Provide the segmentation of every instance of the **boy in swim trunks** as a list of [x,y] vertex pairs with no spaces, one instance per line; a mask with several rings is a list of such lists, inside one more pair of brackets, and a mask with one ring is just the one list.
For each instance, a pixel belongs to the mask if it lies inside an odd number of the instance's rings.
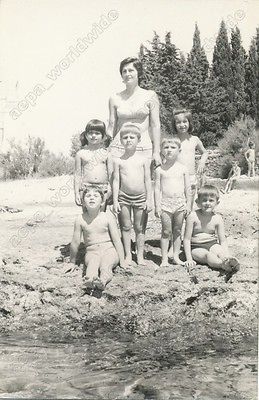
[[253,141],[249,141],[248,146],[249,147],[245,152],[244,154],[247,162],[248,168],[248,177],[254,177],[255,175],[255,144]]
[[133,213],[133,224],[136,237],[137,259],[138,265],[145,265],[144,258],[144,248],[145,232],[148,214],[152,209],[152,194],[150,170],[150,160],[144,158],[136,152],[141,137],[141,133],[139,127],[131,123],[125,123],[120,130],[120,136],[121,142],[124,148],[124,153],[121,157],[114,160],[113,193],[113,203],[114,211],[118,214],[125,254],[125,261],[128,266],[132,264],[131,243],[131,228],[132,226],[131,213]]
[[86,247],[85,261],[86,273],[84,277],[85,289],[91,292],[95,289],[103,291],[107,284],[112,278],[113,269],[117,266],[119,262],[122,267],[124,266],[124,252],[115,218],[113,214],[109,212],[102,212],[101,208],[104,201],[104,194],[101,189],[96,186],[89,185],[84,191],[82,196],[83,210],[83,214],[77,217],[74,226],[74,232],[70,248],[70,261],[75,263],[78,249],[80,242],[82,234]]
[[199,190],[196,202],[199,208],[191,213],[187,218],[184,239],[184,248],[187,261],[186,262],[186,267],[193,267],[196,263],[208,265],[210,267],[221,270],[226,271],[228,279],[232,275],[239,270],[239,263],[237,259],[230,256],[224,230],[224,223],[222,217],[214,211],[215,208],[219,202],[219,192],[217,188],[211,185],[205,185]]
[[221,191],[224,193],[229,193],[233,188],[235,183],[240,177],[241,173],[241,169],[238,164],[238,163],[239,162],[234,160],[232,163],[232,167],[229,173],[225,188],[225,189]]
[[168,250],[169,242],[172,232],[173,242],[173,260],[175,264],[185,265],[179,258],[181,243],[181,233],[184,217],[190,213],[191,209],[191,200],[190,181],[188,168],[177,160],[181,150],[181,141],[177,136],[163,139],[161,143],[161,151],[164,161],[162,165],[155,170],[155,215],[161,218],[162,227],[161,242],[162,261],[160,266],[168,266]]

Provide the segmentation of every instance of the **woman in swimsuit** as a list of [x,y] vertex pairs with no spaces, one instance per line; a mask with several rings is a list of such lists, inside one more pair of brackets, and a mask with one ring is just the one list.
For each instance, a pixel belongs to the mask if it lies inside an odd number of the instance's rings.
[[116,94],[109,99],[109,123],[107,133],[114,138],[111,147],[111,152],[113,157],[120,157],[124,152],[124,148],[121,146],[119,133],[124,123],[130,122],[138,126],[141,132],[141,139],[136,150],[146,158],[153,158],[156,167],[161,164],[160,153],[160,130],[159,107],[159,101],[155,91],[143,89],[139,85],[139,79],[142,73],[142,65],[137,58],[125,58],[120,65],[120,71],[123,81],[126,86],[125,90]]

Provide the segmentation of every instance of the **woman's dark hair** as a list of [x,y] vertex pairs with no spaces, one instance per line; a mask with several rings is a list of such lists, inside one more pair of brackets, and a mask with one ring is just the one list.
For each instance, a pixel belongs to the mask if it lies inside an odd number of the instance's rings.
[[191,111],[190,111],[186,109],[176,109],[178,110],[174,110],[173,113],[172,124],[173,134],[177,134],[176,124],[175,123],[175,116],[176,116],[180,114],[184,114],[187,119],[188,119],[189,125],[188,133],[192,133],[193,131],[193,120]]
[[134,67],[137,71],[138,75],[138,79],[142,77],[143,71],[142,63],[139,60],[139,59],[133,57],[129,57],[121,61],[120,66],[120,73],[122,76],[122,73],[124,66],[130,63],[132,63]]
[[80,134],[80,138],[81,144],[82,147],[88,144],[88,141],[86,136],[88,132],[92,131],[96,131],[101,133],[102,134],[103,142],[105,147],[108,147],[112,139],[111,137],[106,134],[106,128],[105,123],[97,119],[91,119],[86,126],[85,131]]

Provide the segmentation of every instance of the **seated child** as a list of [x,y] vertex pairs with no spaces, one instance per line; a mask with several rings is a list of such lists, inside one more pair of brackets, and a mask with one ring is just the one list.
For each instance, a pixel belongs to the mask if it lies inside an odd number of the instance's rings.
[[[170,137],[162,140],[161,145],[161,153],[164,160],[163,165],[155,170],[155,215],[161,218],[162,228],[161,245],[162,259],[161,266],[168,266],[168,257],[172,257],[175,264],[185,265],[179,257],[181,243],[181,231],[185,215],[189,214],[191,210],[191,205],[192,197],[191,197],[189,173],[187,167],[178,161],[178,157],[181,151],[181,140],[177,137]],[[173,231],[173,245],[170,250],[173,249],[172,255],[168,251],[169,241],[171,237],[171,231]]]
[[232,190],[235,183],[240,177],[241,173],[241,169],[238,165],[238,163],[237,161],[233,161],[232,163],[232,167],[230,170],[226,184],[225,189],[221,191],[224,193],[228,193]]
[[245,155],[244,153],[247,162],[248,168],[248,177],[254,177],[255,175],[255,144],[253,141],[249,141],[248,145],[249,147],[249,149],[245,151]]
[[77,217],[74,226],[74,231],[70,249],[70,261],[75,263],[78,249],[80,243],[81,235],[83,235],[84,242],[86,246],[85,262],[86,272],[84,279],[86,289],[91,290],[97,289],[104,290],[105,286],[112,278],[112,272],[119,262],[122,267],[124,264],[124,252],[116,222],[114,215],[110,212],[105,213],[101,211],[101,207],[104,200],[104,195],[101,189],[95,185],[86,187],[82,195],[83,214]]
[[193,131],[193,123],[192,116],[191,112],[185,109],[180,109],[173,112],[173,118],[172,125],[174,134],[178,136],[181,141],[181,151],[178,158],[178,161],[184,164],[188,168],[190,176],[191,189],[192,193],[192,206],[193,208],[194,199],[196,192],[198,182],[195,169],[195,155],[196,149],[201,154],[201,158],[198,165],[197,170],[198,180],[200,175],[204,174],[205,164],[208,157],[208,152],[204,147],[202,141],[196,136],[192,135]]
[[229,277],[230,276],[239,270],[239,263],[237,259],[230,256],[224,230],[224,225],[222,217],[214,211],[219,201],[219,192],[217,188],[211,185],[206,185],[198,191],[198,197],[196,201],[198,209],[192,212],[187,218],[184,239],[184,249],[187,261],[186,262],[186,267],[193,267],[196,263],[205,264],[213,268],[226,271]]
[[124,148],[124,153],[121,157],[114,160],[113,195],[113,204],[114,210],[118,215],[121,230],[125,253],[125,260],[127,265],[132,265],[131,244],[131,228],[132,224],[131,217],[131,213],[133,213],[133,224],[136,236],[137,260],[138,265],[145,265],[144,258],[144,248],[145,232],[147,221],[147,214],[152,210],[152,193],[150,171],[150,160],[142,157],[136,150],[141,137],[141,133],[139,127],[130,123],[125,123],[120,130],[120,136],[121,142]]
[[112,167],[112,160],[107,148],[111,139],[106,134],[105,124],[102,121],[94,120],[89,121],[84,132],[82,133],[80,138],[83,148],[77,152],[75,159],[74,187],[75,195],[75,201],[77,205],[82,205],[82,194],[85,187],[90,184],[93,185],[97,185],[102,188],[105,195],[105,203],[109,196],[111,196],[111,191],[109,181],[111,177]]

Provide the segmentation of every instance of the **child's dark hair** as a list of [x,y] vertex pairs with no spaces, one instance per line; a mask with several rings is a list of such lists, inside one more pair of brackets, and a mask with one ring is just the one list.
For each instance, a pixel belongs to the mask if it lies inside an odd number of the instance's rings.
[[249,145],[248,143],[249,148],[250,148],[254,147],[255,143],[253,141],[249,141]]
[[104,147],[108,148],[112,139],[109,135],[106,134],[106,128],[105,123],[97,119],[91,119],[86,126],[85,131],[80,134],[81,147],[82,146],[83,147],[88,144],[88,141],[86,136],[88,132],[92,131],[96,131],[101,133],[102,135]]
[[189,125],[188,133],[192,133],[193,131],[193,120],[191,111],[190,111],[186,109],[177,109],[173,111],[172,126],[173,134],[178,134],[176,127],[175,120],[175,116],[182,114],[188,119]]
[[100,195],[103,201],[104,197],[104,193],[101,187],[97,185],[92,185],[90,184],[86,186],[83,191],[82,195],[82,199],[84,199],[85,195],[90,191],[92,190],[98,192]]
[[215,196],[218,201],[219,199],[219,192],[218,188],[213,185],[205,184],[207,185],[202,186],[198,191],[198,195],[197,200],[199,201],[205,195],[210,195]]

